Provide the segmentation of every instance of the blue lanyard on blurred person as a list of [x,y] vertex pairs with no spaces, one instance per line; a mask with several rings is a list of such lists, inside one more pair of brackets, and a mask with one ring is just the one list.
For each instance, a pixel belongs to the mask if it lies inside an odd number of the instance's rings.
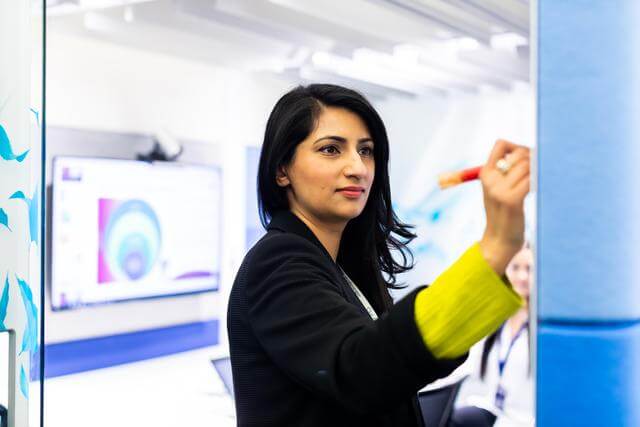
[[[525,321],[516,333],[510,343],[504,358],[500,358],[501,349],[502,348],[498,348],[498,362],[499,376],[502,377],[504,370],[505,366],[507,362],[511,352],[517,340],[525,329],[528,327],[528,321]],[[499,341],[500,344],[500,340]],[[501,343],[500,346],[501,347]]]
[[502,359],[501,356],[501,341],[499,338],[500,347],[498,347],[498,371],[499,377],[498,382],[498,386],[495,397],[495,406],[501,410],[505,409],[504,408],[504,403],[506,396],[506,391],[502,385],[502,379],[505,367],[508,360],[511,352],[516,342],[522,333],[528,326],[528,321],[526,320],[516,333],[510,343],[506,353]]

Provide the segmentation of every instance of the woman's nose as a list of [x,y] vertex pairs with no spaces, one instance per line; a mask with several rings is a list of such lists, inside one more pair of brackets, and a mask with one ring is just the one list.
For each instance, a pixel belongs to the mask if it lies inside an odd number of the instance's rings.
[[529,273],[525,271],[521,271],[518,275],[519,280],[524,281],[522,282],[527,281],[528,283],[529,277]]
[[367,173],[367,168],[363,160],[358,152],[354,152],[349,155],[347,160],[347,164],[345,167],[345,175],[350,176],[363,176]]

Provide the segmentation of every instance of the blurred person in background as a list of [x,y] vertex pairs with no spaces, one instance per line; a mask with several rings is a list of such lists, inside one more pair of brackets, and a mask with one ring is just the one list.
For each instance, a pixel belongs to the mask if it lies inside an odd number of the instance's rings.
[[507,267],[506,274],[514,289],[523,299],[526,304],[503,324],[499,329],[471,349],[469,358],[454,375],[468,375],[462,385],[456,401],[450,427],[485,427],[492,426],[499,427],[534,426],[533,407],[533,382],[531,370],[529,336],[529,301],[533,254],[528,242],[520,251],[516,254]]

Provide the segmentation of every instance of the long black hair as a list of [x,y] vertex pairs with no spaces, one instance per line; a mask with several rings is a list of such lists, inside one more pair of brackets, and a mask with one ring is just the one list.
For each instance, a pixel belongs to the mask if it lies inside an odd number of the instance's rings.
[[[342,235],[337,261],[365,295],[379,314],[393,304],[388,289],[402,288],[396,281],[396,275],[413,268],[413,257],[407,245],[416,235],[410,230],[414,227],[401,222],[392,209],[388,171],[389,145],[385,127],[379,115],[367,100],[358,92],[341,86],[326,84],[312,84],[307,86],[298,86],[281,97],[271,112],[266,127],[260,158],[258,173],[258,199],[261,221],[265,228],[277,211],[289,209],[286,189],[276,184],[276,173],[280,167],[288,165],[292,159],[296,148],[313,130],[323,109],[327,107],[345,108],[358,116],[364,121],[374,143],[375,176],[365,208],[359,216],[349,221]],[[393,250],[399,255],[396,260],[392,255]]]

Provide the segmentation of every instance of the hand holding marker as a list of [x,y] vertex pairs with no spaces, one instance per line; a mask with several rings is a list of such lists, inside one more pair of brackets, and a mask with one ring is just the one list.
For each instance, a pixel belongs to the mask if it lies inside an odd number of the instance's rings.
[[[445,189],[462,183],[478,179],[483,165],[471,168],[465,169],[458,171],[445,173],[438,175],[438,182],[441,189]],[[506,158],[506,156],[497,161],[496,166],[497,169],[504,174],[508,172],[512,165]]]
[[503,274],[509,261],[521,248],[524,242],[524,199],[529,192],[530,182],[530,149],[504,140],[497,140],[485,165],[450,173],[444,174],[439,177],[440,188],[447,188],[465,182],[477,179],[482,181],[484,205],[487,223],[482,238],[479,242],[481,251],[491,267],[499,274]]

